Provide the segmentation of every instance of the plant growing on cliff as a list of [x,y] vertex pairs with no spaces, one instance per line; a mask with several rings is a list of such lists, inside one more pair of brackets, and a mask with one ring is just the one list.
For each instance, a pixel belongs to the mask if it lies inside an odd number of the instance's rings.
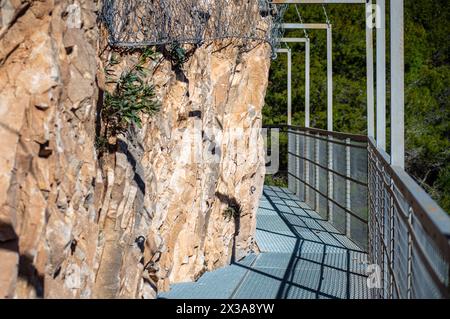
[[105,152],[108,150],[108,146],[109,146],[107,138],[106,138],[102,136],[96,136],[94,144],[96,149],[98,150],[100,154]]
[[174,66],[178,68],[182,66],[187,60],[188,59],[186,50],[178,43],[176,42],[170,46],[169,54],[170,52],[170,58]]
[[[115,135],[128,129],[130,125],[135,125],[140,128],[142,126],[140,114],[152,115],[159,111],[160,105],[156,98],[153,85],[150,85],[146,79],[147,75],[147,70],[145,66],[149,58],[152,58],[154,53],[151,49],[145,49],[138,58],[138,62],[130,69],[123,72],[117,80],[109,80],[115,84],[113,92],[105,92],[104,101],[104,107],[102,111],[102,115],[106,123],[110,135]],[[111,63],[117,64],[117,60]],[[109,71],[108,75],[112,75]]]
[[229,221],[232,219],[237,219],[240,215],[240,208],[234,205],[230,205],[225,209],[223,213],[223,218],[224,216],[225,220]]

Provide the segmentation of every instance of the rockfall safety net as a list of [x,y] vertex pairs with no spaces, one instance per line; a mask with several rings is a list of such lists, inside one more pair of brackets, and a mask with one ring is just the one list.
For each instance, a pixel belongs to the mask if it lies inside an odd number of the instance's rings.
[[193,44],[200,45],[206,42],[223,39],[242,39],[251,42],[266,42],[270,44],[274,53],[279,44],[279,39],[282,35],[281,21],[287,5],[273,5],[270,0],[104,0],[102,12],[102,18],[109,32],[109,42],[112,47],[133,48],[139,48],[156,45],[177,44]]

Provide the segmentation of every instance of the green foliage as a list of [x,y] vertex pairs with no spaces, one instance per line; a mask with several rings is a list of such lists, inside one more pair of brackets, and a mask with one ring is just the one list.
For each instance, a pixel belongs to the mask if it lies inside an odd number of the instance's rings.
[[[102,115],[112,135],[127,130],[130,125],[135,125],[140,128],[142,126],[141,119],[141,114],[152,115],[159,111],[160,106],[155,96],[154,87],[147,82],[146,77],[148,76],[147,70],[144,66],[147,62],[154,54],[152,50],[146,49],[140,55],[137,63],[130,69],[123,72],[117,80],[108,80],[116,83],[113,92],[105,92],[104,103],[104,107],[102,111]],[[120,62],[113,56],[108,66],[110,68]],[[109,77],[114,75],[110,69],[106,69],[106,73]]]
[[106,138],[102,136],[96,136],[95,141],[95,147],[99,152],[100,154],[105,152],[108,150],[108,146],[109,146],[107,138]]
[[449,102],[450,90],[450,67],[449,60],[450,44],[448,40],[448,22],[450,18],[450,7],[448,1],[444,0],[422,1],[406,1],[405,6],[407,17],[405,25],[406,97],[406,150],[407,170],[439,203],[445,211],[450,212],[450,106]]
[[181,67],[187,60],[187,53],[185,49],[178,43],[174,42],[170,47],[170,57],[175,67]]
[[229,205],[223,212],[223,217],[228,221],[230,221],[232,219],[236,220],[235,219],[239,218],[240,214],[240,208],[236,206],[232,205]]
[[[445,210],[450,211],[450,75],[448,29],[450,18],[450,6],[448,0],[407,0],[405,4],[405,81],[406,162],[407,170],[439,203]],[[366,134],[366,72],[365,49],[365,6],[337,5],[326,5],[333,27],[334,119],[334,130],[353,133]],[[311,40],[311,127],[326,129],[327,82],[326,77],[326,33],[322,30],[311,30],[307,32]],[[273,61],[270,73],[269,86],[263,116],[264,124],[286,124],[287,91],[286,84],[286,54],[279,54],[278,60]],[[293,53],[293,125],[304,125],[304,44],[290,44]],[[325,22],[321,6],[309,5],[299,5],[304,22]],[[285,22],[299,22],[295,10],[292,5],[285,15]],[[304,37],[303,30],[291,30],[286,32],[287,37]],[[387,125],[390,125],[388,107]],[[389,9],[387,15],[387,23],[389,27]],[[389,51],[387,51],[387,63],[389,63]],[[282,169],[286,165],[281,158]],[[387,91],[391,90],[387,81]],[[285,142],[280,141],[281,148]]]
[[270,175],[266,175],[264,184],[270,186],[284,187],[286,188],[288,187],[288,183],[286,178],[284,177],[286,176]]

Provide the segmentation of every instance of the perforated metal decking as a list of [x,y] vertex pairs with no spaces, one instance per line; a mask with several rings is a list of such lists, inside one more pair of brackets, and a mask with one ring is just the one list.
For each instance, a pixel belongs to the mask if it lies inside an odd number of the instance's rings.
[[256,237],[261,253],[257,255],[251,255],[240,261],[212,272],[205,273],[197,282],[172,285],[170,292],[159,294],[159,298],[174,298],[179,299],[248,298],[262,299],[287,298],[368,298],[368,291],[365,273],[367,256],[361,249],[305,204],[301,202],[288,190],[277,187],[265,186],[257,217],[257,230]]

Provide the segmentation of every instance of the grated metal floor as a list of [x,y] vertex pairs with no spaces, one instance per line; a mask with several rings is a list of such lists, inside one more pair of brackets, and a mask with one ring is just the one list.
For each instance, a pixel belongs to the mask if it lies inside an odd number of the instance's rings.
[[284,188],[265,186],[257,216],[257,228],[256,237],[261,253],[257,255],[250,255],[240,261],[212,272],[205,273],[197,282],[174,284],[169,292],[159,294],[158,298],[183,299],[267,299],[282,298],[297,299],[324,298],[341,299],[356,298],[361,299],[368,298],[365,272],[367,256],[359,247],[337,230],[304,203],[297,200],[295,195]]

